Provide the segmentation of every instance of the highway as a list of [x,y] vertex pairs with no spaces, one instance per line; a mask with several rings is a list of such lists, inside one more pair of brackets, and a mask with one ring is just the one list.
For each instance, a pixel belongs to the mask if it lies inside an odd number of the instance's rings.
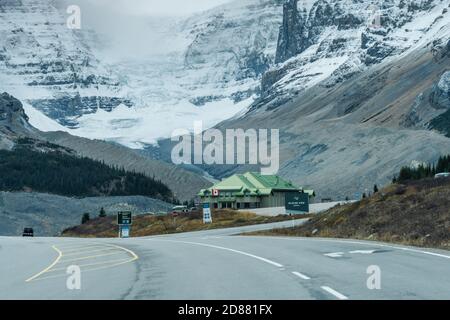
[[[272,299],[354,300],[393,299],[450,299],[450,252],[363,241],[330,239],[239,236],[233,235],[240,232],[289,225],[291,221],[278,224],[196,232],[172,235],[141,238],[121,239],[26,238],[0,237],[0,299],[245,299]],[[76,265],[81,269],[81,289],[69,290],[67,284],[67,267]],[[367,281],[371,274],[366,273],[374,266],[380,271],[377,283],[382,287],[367,286]]]

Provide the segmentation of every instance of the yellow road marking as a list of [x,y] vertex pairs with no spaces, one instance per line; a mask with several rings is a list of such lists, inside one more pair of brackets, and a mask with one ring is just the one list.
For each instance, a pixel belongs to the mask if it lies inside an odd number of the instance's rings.
[[[61,258],[67,256],[53,244],[52,248],[58,252],[58,256],[53,263],[43,270],[35,275],[26,280],[26,282],[35,281],[66,276],[65,274],[45,277],[39,277],[42,275],[51,271],[58,271],[66,269],[65,268],[61,268],[50,270],[59,263],[70,262],[80,260],[84,260],[98,257],[114,255],[120,253],[120,251],[115,252],[108,254],[89,256],[91,257],[83,257],[69,260],[61,261]],[[89,266],[100,265],[115,262],[114,264],[91,269],[85,270],[83,271],[93,271],[110,268],[129,263],[133,262],[139,259],[138,255],[132,251],[126,248],[119,246],[111,244],[104,244],[104,246],[108,246],[122,250],[130,254],[132,258],[127,260],[125,259],[120,259],[84,265],[85,266]]]
[[101,254],[89,256],[86,256],[72,259],[66,260],[61,261],[61,263],[71,262],[83,260],[92,259],[100,257],[109,256],[118,254],[122,253],[121,251],[118,251],[114,252],[106,254]]
[[134,261],[140,258],[139,257],[136,253],[135,253],[132,251],[126,248],[119,246],[111,244],[107,244],[109,245],[123,250],[127,252],[133,256],[133,260],[131,261]]
[[[126,258],[122,258],[124,259],[119,259],[106,261],[102,262],[86,264],[83,265],[79,265],[77,266],[81,268],[86,267],[99,265],[111,263],[114,264],[120,262],[130,261],[130,259]],[[46,272],[48,273],[58,271],[62,271],[68,269],[65,267],[61,267],[63,268],[55,268],[48,271]]]
[[78,243],[75,245],[68,245],[64,244],[62,245],[60,244],[58,245],[60,249],[64,250],[71,249],[81,248],[91,246],[98,246],[98,243],[95,243],[89,242],[82,245],[79,243]]
[[40,272],[26,280],[26,282],[29,282],[35,279],[41,275],[48,271],[53,267],[59,262],[63,255],[63,254],[57,247],[53,245],[52,248],[56,251],[58,252],[58,256],[52,264]]
[[117,250],[117,248],[105,248],[101,249],[85,251],[79,251],[68,254],[64,254],[64,257],[73,256],[77,256],[77,255],[90,253],[106,251]]
[[[111,265],[95,268],[84,270],[81,272],[86,272],[95,271],[112,268],[118,266],[130,263],[134,261],[135,261],[134,257],[133,259]],[[60,275],[56,275],[44,277],[40,277],[34,280],[35,281],[39,281],[43,280],[50,279],[65,277],[68,276],[65,274],[58,274]]]
[[96,246],[92,246],[78,247],[77,249],[71,250],[74,248],[70,248],[72,249],[68,251],[65,251],[65,249],[63,249],[65,254],[71,253],[82,252],[83,252],[84,249],[90,249],[88,250],[95,248],[103,248],[106,246],[104,245],[94,245]]

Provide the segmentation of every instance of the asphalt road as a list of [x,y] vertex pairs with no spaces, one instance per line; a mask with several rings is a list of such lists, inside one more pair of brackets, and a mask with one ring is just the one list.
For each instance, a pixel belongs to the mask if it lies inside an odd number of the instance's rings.
[[[10,238],[0,236],[0,299],[276,299],[450,299],[450,252],[415,248],[373,242],[326,239],[262,237],[232,236],[240,231],[274,227],[270,225],[189,233],[176,235],[127,239]],[[71,275],[66,273],[69,266],[78,266],[81,271],[79,290],[68,290],[67,282]],[[371,289],[367,287],[368,269],[380,271],[379,283],[371,281]],[[373,289],[373,284],[380,284],[381,289]],[[280,225],[292,224],[285,222]]]

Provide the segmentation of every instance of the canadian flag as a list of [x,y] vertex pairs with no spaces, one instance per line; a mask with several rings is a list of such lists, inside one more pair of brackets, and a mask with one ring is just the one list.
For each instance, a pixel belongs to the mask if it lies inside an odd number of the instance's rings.
[[212,191],[212,195],[216,197],[219,196],[219,190],[217,189],[213,189]]

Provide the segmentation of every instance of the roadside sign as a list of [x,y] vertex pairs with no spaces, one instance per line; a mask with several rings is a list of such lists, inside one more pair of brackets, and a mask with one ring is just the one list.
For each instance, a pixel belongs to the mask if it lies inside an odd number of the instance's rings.
[[309,195],[306,193],[297,193],[291,192],[285,194],[285,204],[286,212],[291,214],[295,214],[308,213],[309,211]]
[[210,208],[210,204],[208,203],[204,203],[203,206],[203,224],[212,223],[212,217]]
[[119,212],[117,217],[117,221],[118,225],[131,225],[132,223],[132,213],[130,212]]
[[130,236],[130,225],[121,225],[120,228],[120,237],[123,238],[129,238]]

